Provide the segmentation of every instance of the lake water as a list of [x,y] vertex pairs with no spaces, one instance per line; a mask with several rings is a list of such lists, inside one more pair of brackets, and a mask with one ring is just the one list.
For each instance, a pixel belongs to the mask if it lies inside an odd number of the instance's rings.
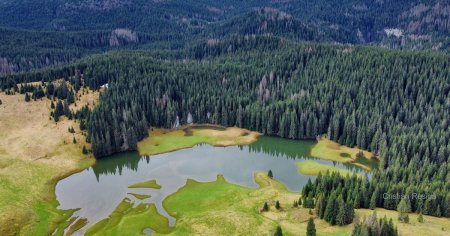
[[[99,160],[95,165],[81,172],[68,177],[58,182],[56,189],[57,200],[61,203],[59,209],[81,209],[74,213],[74,216],[88,218],[88,225],[76,233],[81,234],[90,226],[107,217],[126,196],[136,202],[155,203],[159,213],[167,217],[171,225],[175,225],[175,219],[169,216],[162,206],[162,201],[169,195],[175,192],[186,183],[188,178],[203,182],[214,181],[218,174],[223,174],[226,180],[233,183],[252,188],[258,187],[253,178],[253,172],[272,170],[275,179],[280,180],[290,191],[299,192],[309,179],[316,178],[299,174],[295,163],[305,159],[313,159],[320,163],[358,172],[364,171],[350,164],[344,164],[316,159],[310,156],[310,150],[316,141],[306,141],[292,140],[263,136],[255,143],[247,146],[215,147],[207,145],[199,145],[192,148],[158,155],[141,157],[135,152],[123,153]],[[163,187],[160,189],[132,189],[127,186],[152,179],[154,179]],[[147,199],[139,200],[128,193],[148,194],[152,196]]]

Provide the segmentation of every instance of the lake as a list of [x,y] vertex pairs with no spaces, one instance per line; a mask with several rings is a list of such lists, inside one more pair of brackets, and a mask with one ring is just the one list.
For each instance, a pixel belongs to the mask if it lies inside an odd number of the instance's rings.
[[[126,196],[136,202],[155,203],[160,214],[167,217],[171,225],[175,225],[175,219],[168,215],[162,206],[162,201],[169,195],[175,192],[186,183],[188,178],[203,182],[214,181],[218,174],[223,174],[228,182],[252,188],[258,188],[252,176],[254,172],[272,170],[274,177],[285,185],[290,191],[297,192],[306,184],[309,178],[314,179],[315,177],[301,175],[298,171],[295,163],[304,159],[313,159],[322,164],[331,165],[358,173],[364,171],[350,164],[343,164],[317,159],[310,156],[310,149],[317,141],[293,140],[272,137],[262,136],[253,144],[244,146],[216,147],[205,145],[198,145],[192,148],[151,156],[140,157],[137,152],[122,153],[103,159],[97,160],[95,165],[81,172],[70,176],[58,182],[56,186],[56,193],[57,199],[60,203],[60,209],[79,209],[73,216],[87,218],[89,223],[76,233],[81,234],[90,226],[107,217]],[[142,189],[128,188],[130,185],[153,179],[161,185],[161,189]],[[152,196],[141,201],[128,193],[147,194]]]

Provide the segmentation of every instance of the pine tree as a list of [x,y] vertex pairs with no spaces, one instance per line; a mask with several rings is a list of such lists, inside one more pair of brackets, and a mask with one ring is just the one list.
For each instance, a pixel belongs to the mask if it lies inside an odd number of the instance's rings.
[[295,208],[299,207],[298,206],[298,202],[295,200],[294,199],[293,206]]
[[346,207],[343,201],[338,203],[339,205],[339,209],[336,218],[336,224],[342,226],[346,224]]
[[269,170],[268,173],[268,177],[272,179],[273,178],[273,174],[271,170]]
[[25,93],[25,102],[30,102],[31,99],[28,93]]
[[316,234],[316,230],[313,218],[311,216],[308,221],[307,228],[307,230],[306,235],[309,236],[315,236]]
[[86,147],[84,146],[83,145],[82,152],[85,156],[86,155],[88,154],[88,151]]
[[281,207],[279,202],[277,199],[275,206],[275,207],[278,211]]
[[406,216],[404,218],[403,222],[408,224],[409,222],[409,216],[407,213]]
[[324,215],[324,220],[332,225],[335,225],[336,223],[336,217],[338,212],[338,207],[335,194],[334,191],[330,196],[330,198],[328,199]]
[[274,234],[274,236],[282,236],[283,235],[282,230],[280,226],[277,226],[276,230]]
[[424,221],[422,213],[419,213],[417,220],[419,223],[423,223]]
[[375,191],[372,195],[371,199],[370,200],[369,208],[373,210],[374,209],[376,208],[377,198],[377,192]]
[[263,211],[268,211],[269,209],[269,207],[266,201],[263,206]]
[[73,144],[76,144],[77,142],[74,136],[73,138]]
[[400,202],[397,208],[398,213],[399,211],[399,215],[398,219],[401,221],[405,222],[405,221],[407,217],[409,221],[408,213],[411,211],[410,201],[405,198],[403,198]]

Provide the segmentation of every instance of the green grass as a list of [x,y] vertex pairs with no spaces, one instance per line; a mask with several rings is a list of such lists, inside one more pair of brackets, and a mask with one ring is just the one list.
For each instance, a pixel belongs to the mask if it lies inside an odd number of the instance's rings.
[[84,227],[88,222],[86,218],[78,218],[73,220],[76,220],[68,229],[66,233],[66,235],[71,235],[78,230]]
[[138,183],[128,186],[128,188],[150,188],[159,189],[162,187],[158,184],[157,184],[156,180],[150,180],[146,181],[143,182],[139,183]]
[[[378,166],[378,161],[373,158],[373,154],[367,151],[362,150],[358,148],[352,148],[345,146],[339,144],[326,138],[321,138],[313,147],[311,150],[311,156],[326,160],[334,161],[342,163],[350,163],[354,165],[364,169],[370,171]],[[357,158],[357,154],[362,152],[365,158]]]
[[[94,158],[89,158],[81,153],[81,147],[86,144],[74,121],[63,119],[56,124],[48,119],[50,100],[46,99],[25,103],[20,95],[5,95],[0,92],[0,99],[9,106],[1,106],[0,111],[0,229],[0,235],[49,235],[56,231],[55,235],[63,235],[63,229],[71,223],[72,210],[68,211],[58,210],[55,192],[55,185],[60,179],[89,167],[95,162]],[[79,142],[75,145],[71,142],[74,135],[67,132],[68,127],[74,127],[77,131],[75,136]]]
[[133,208],[133,202],[126,197],[116,208],[112,214],[107,218],[97,223],[88,229],[85,235],[144,235],[143,231],[148,228],[152,229],[159,233],[169,233],[172,229],[170,228],[168,219],[162,216],[158,213],[155,205],[153,204],[142,203]]
[[342,175],[344,176],[349,175],[350,177],[354,173],[348,170],[342,169],[332,166],[322,164],[315,161],[310,160],[306,160],[306,161],[297,162],[296,164],[299,172],[304,175],[312,176],[316,176],[320,173],[325,174],[327,171],[332,172],[338,172]]
[[131,193],[127,193],[129,194],[140,200],[146,199],[151,197],[151,195],[143,194]]
[[[0,171],[0,208],[2,211],[0,213],[2,219],[0,226],[0,235],[46,235],[56,230],[56,235],[62,235],[64,229],[71,223],[68,221],[74,210],[61,210],[57,209],[58,203],[55,197],[55,193],[54,188],[59,178],[62,178],[59,171],[54,166],[36,162],[31,162],[19,160],[15,160],[5,168]],[[91,162],[79,162],[80,170],[84,167],[88,166]]]
[[194,126],[171,130],[153,128],[149,131],[150,137],[143,140],[138,143],[138,150],[141,155],[155,155],[192,147],[199,144],[208,144],[214,146],[224,146],[249,144],[257,140],[259,134],[255,132],[251,132],[247,130],[234,127],[228,128],[213,126],[200,125],[198,126]]
[[[189,179],[184,186],[163,201],[163,205],[169,214],[178,219],[174,228],[168,227],[168,220],[159,214],[153,204],[141,204],[134,208],[131,199],[124,199],[117,207],[110,217],[99,222],[86,231],[86,235],[141,235],[144,229],[149,228],[160,234],[181,235],[273,235],[277,224],[282,227],[284,235],[302,235],[306,233],[307,222],[310,217],[314,217],[318,236],[325,236],[332,235],[339,236],[350,235],[354,225],[340,226],[333,226],[309,213],[309,209],[301,207],[293,208],[292,203],[300,197],[299,193],[289,192],[283,184],[276,180],[268,178],[266,173],[259,172],[254,175],[259,188],[253,189],[229,183],[220,175],[212,182],[199,182]],[[425,223],[421,224],[416,222],[417,215],[410,214],[411,224],[398,223],[399,231],[405,235],[413,235],[413,231],[420,235],[426,235],[428,231],[434,235],[446,235],[450,226],[450,219],[425,216]],[[381,209],[377,209],[379,217],[386,215],[396,221],[397,212]],[[372,210],[357,209],[356,213],[362,217],[372,214]],[[269,206],[269,212],[259,212],[265,201]],[[281,204],[281,209],[277,210],[274,206],[277,199]],[[447,231],[442,231],[442,226]]]
[[257,205],[253,201],[249,201],[254,190],[236,185],[227,183],[222,176],[218,176],[217,180],[213,182],[202,183],[189,179],[185,186],[180,189],[174,194],[168,197],[164,200],[163,205],[168,212],[177,219],[177,223],[173,233],[175,235],[233,235],[237,234],[248,235],[266,233],[271,228],[275,229],[275,224],[261,216],[257,210]]

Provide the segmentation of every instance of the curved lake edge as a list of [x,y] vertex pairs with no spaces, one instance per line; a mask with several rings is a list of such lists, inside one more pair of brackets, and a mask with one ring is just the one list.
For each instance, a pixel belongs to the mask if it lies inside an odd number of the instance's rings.
[[[236,149],[249,148],[253,147],[256,150],[250,150],[250,152],[257,152],[257,150],[265,152],[263,149],[267,146],[263,142],[262,147],[258,147],[259,140],[260,141],[268,140],[269,143],[276,141],[276,142],[289,143],[296,145],[302,145],[305,141],[311,145],[317,141],[317,139],[298,140],[276,137],[278,136],[265,136],[258,133],[257,139],[249,144],[239,145],[241,144],[229,145],[211,145],[207,143],[194,144],[193,147],[188,147],[159,154],[150,156],[146,156],[138,155],[139,157],[138,163],[142,159],[150,160],[154,157],[157,159],[162,158],[166,155],[172,155],[181,152],[189,152],[189,150],[195,151],[198,148],[203,146],[213,148],[218,148],[222,147],[227,148],[234,146]],[[308,148],[308,150],[302,154],[292,156],[287,152],[275,153],[276,157],[280,155],[285,157],[294,159],[301,158],[313,159],[319,161],[333,162],[333,165],[340,164],[345,165],[349,164],[360,170],[351,163],[341,163],[310,156],[311,148]],[[97,165],[104,161],[118,159],[115,157],[119,155],[135,154],[137,152],[123,152],[108,157],[99,159],[91,167],[87,167],[84,171],[94,168],[94,174]],[[228,183],[252,189],[256,189],[259,187],[251,185],[258,185],[254,177],[255,172],[252,172],[252,182],[249,186],[244,184],[240,184],[239,181],[232,181],[234,180],[227,181]],[[194,178],[195,181],[204,183],[211,182],[211,180],[199,180]],[[176,192],[185,185],[180,185],[172,194]],[[293,193],[297,192],[291,188],[287,190]],[[175,130],[181,131],[187,127],[183,127]],[[208,126],[204,129],[212,128],[216,128],[213,126]],[[97,179],[101,176],[103,172],[99,172]],[[162,204],[165,198],[161,201],[161,207],[164,208]],[[194,126],[195,129],[202,129],[197,126]],[[128,158],[126,157],[118,157],[121,159]],[[168,215],[168,212],[165,208],[164,210]],[[244,129],[244,132],[251,132]],[[299,175],[303,173],[295,172]],[[235,127],[231,127],[235,129],[240,129]],[[266,152],[270,153],[270,149]],[[307,176],[311,178],[315,176]],[[97,222],[90,222],[95,224]]]
[[[226,127],[218,125],[206,124],[192,124],[181,126],[176,128],[168,129],[153,127],[149,128],[149,136],[138,142],[138,147],[137,152],[142,156],[152,156],[192,148],[197,145],[204,144],[210,145],[216,147],[225,147],[243,145],[249,145],[258,141],[258,138],[264,134],[248,130],[248,129],[236,127]],[[174,145],[163,148],[162,146],[166,145],[169,143]],[[174,141],[178,141],[179,143],[175,145]]]

